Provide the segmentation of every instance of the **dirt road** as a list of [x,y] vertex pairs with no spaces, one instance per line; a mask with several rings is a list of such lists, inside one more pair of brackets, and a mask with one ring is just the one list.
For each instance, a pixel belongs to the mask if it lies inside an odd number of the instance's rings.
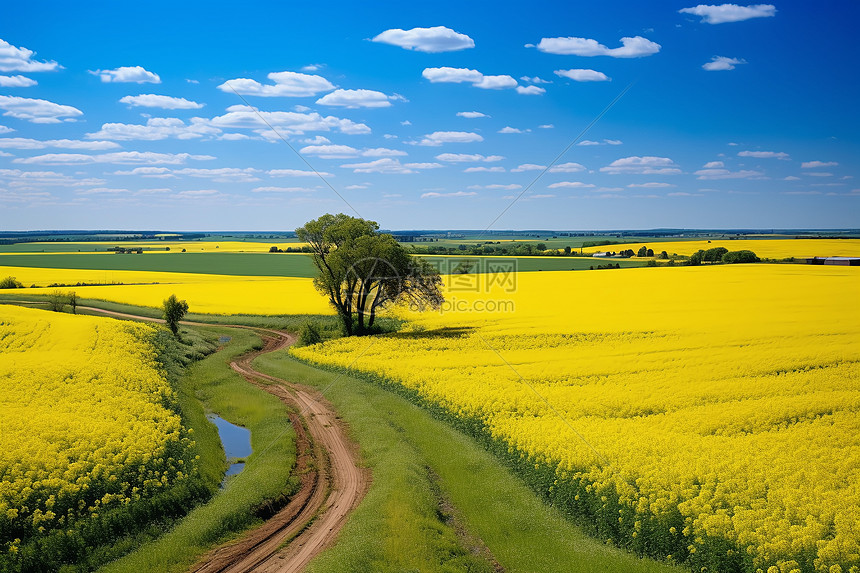
[[[286,505],[259,527],[210,552],[191,570],[195,573],[242,573],[252,571],[270,573],[293,573],[303,570],[313,557],[332,544],[350,512],[361,501],[369,485],[369,473],[357,466],[357,446],[349,440],[335,411],[320,393],[313,389],[262,373],[253,368],[252,361],[260,355],[282,349],[295,342],[295,337],[283,331],[237,325],[216,325],[185,321],[181,324],[252,329],[264,339],[264,349],[241,355],[230,366],[250,382],[276,396],[297,413],[289,415],[297,437],[297,464],[295,474],[301,477],[301,487]],[[158,322],[163,320],[87,307],[78,307],[115,317]]]

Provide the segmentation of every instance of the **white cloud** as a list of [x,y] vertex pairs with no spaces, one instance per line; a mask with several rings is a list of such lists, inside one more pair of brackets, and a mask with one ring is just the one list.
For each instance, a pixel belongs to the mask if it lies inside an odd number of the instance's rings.
[[471,119],[478,118],[482,118],[491,117],[488,115],[480,112],[474,111],[469,112],[457,112],[457,116]]
[[470,83],[475,87],[486,89],[504,89],[517,87],[517,81],[512,77],[508,75],[503,75],[487,76],[476,70],[464,68],[441,67],[439,68],[425,68],[422,73],[423,77],[433,83]]
[[600,142],[589,140],[582,140],[584,141],[580,141],[577,145],[582,146],[595,146],[600,145]]
[[306,155],[312,155],[327,159],[354,157],[359,155],[359,150],[350,146],[344,145],[310,145],[299,150],[300,153]]
[[552,124],[543,124],[538,126],[539,129],[553,129],[555,126]]
[[436,163],[417,163],[401,164],[399,160],[388,158],[383,158],[371,162],[348,164],[341,165],[342,168],[352,169],[356,173],[407,174],[416,173],[418,169],[431,169],[443,166]]
[[0,87],[30,87],[38,84],[36,81],[30,78],[20,75],[10,76],[0,75]]
[[477,192],[470,192],[458,191],[456,192],[443,193],[435,192],[429,192],[421,194],[421,198],[435,198],[458,197],[464,197],[473,196],[477,195]]
[[355,184],[344,187],[344,189],[349,190],[356,190],[365,189],[369,187],[369,184]]
[[802,179],[800,177],[792,176],[788,176],[783,179],[783,180],[788,181],[797,181]]
[[708,169],[713,169],[722,168],[725,166],[723,161],[712,161],[705,164],[704,164],[703,168]]
[[524,133],[531,130],[523,130],[509,126],[506,126],[498,131],[498,133],[503,134],[517,134]]
[[157,84],[161,83],[160,77],[156,74],[146,70],[140,66],[134,66],[130,67],[122,67],[112,70],[99,70],[91,71],[92,74],[99,76],[102,82],[107,83],[152,83]]
[[394,134],[383,134],[383,137],[386,139],[397,139],[400,137]]
[[324,64],[309,64],[311,65],[302,66],[304,67],[300,68],[302,72],[313,72],[318,71],[324,67]]
[[618,140],[608,139],[604,139],[603,142],[609,145],[622,145],[624,141]]
[[118,144],[108,141],[86,141],[62,139],[63,140],[47,140],[43,141],[25,138],[0,138],[0,148],[13,149],[43,149],[49,147],[53,147],[69,149],[101,150],[114,149],[120,147]]
[[540,199],[553,198],[557,196],[553,194],[533,194],[535,195],[530,195],[525,198],[530,199]]
[[804,175],[818,177],[829,177],[833,176],[833,173],[827,172],[805,172]]
[[310,170],[284,169],[276,169],[267,171],[267,175],[274,177],[315,177],[319,176],[328,177],[333,177],[333,174],[325,172],[317,172]]
[[483,141],[483,137],[476,133],[472,132],[450,131],[438,131],[426,135],[419,141],[413,143],[422,146],[439,146],[445,143],[462,143],[479,142]]
[[33,61],[32,56],[36,53],[31,50],[21,47],[16,47],[5,41],[0,38],[0,71],[6,72],[17,71],[24,72],[53,71],[61,67],[54,61]]
[[317,100],[316,103],[322,105],[344,107],[353,109],[360,108],[372,108],[391,107],[391,101],[403,100],[402,96],[395,95],[390,96],[378,91],[362,89],[349,90],[343,89],[338,89]]
[[473,84],[475,87],[483,89],[504,89],[517,87],[517,80],[509,75],[496,75],[492,76],[483,76],[481,80]]
[[708,62],[702,65],[702,68],[707,71],[726,71],[735,69],[735,65],[745,64],[746,60],[719,56],[713,56],[711,62]]
[[543,170],[547,167],[543,165],[531,164],[522,164],[515,168],[510,171],[513,172],[521,172],[539,170]]
[[583,146],[611,145],[620,145],[624,143],[620,140],[605,139],[601,142],[590,140],[585,140],[581,141],[576,145]]
[[626,186],[629,188],[664,188],[675,187],[676,185],[671,184],[667,183],[657,182],[647,182],[649,183],[635,184],[630,184]]
[[831,161],[827,162],[817,161],[802,162],[801,167],[805,169],[810,168],[817,168],[826,167],[836,166],[840,165],[836,162]]
[[255,80],[246,78],[238,78],[229,80],[216,87],[220,90],[229,93],[235,92],[241,95],[253,95],[263,97],[307,97],[334,90],[336,86],[321,76],[287,71],[269,73],[267,77],[275,83],[266,85],[260,83]]
[[207,155],[194,155],[186,153],[171,154],[167,153],[143,152],[133,151],[129,152],[117,152],[95,155],[73,154],[48,154],[26,158],[20,158],[13,160],[14,163],[31,164],[43,164],[70,165],[100,163],[129,164],[181,164],[189,160],[214,160],[215,157]]
[[261,180],[257,176],[259,170],[252,168],[218,168],[212,169],[190,168],[185,168],[172,171],[176,175],[182,175],[200,178],[209,178],[216,182],[253,182]]
[[613,161],[609,166],[600,168],[600,171],[611,174],[651,174],[655,175],[670,174],[677,174],[682,172],[670,158],[650,156],[632,156]]
[[504,159],[504,157],[496,155],[486,156],[479,154],[464,154],[444,153],[436,156],[437,160],[448,162],[495,162]]
[[590,69],[570,69],[568,70],[555,70],[554,73],[559,76],[568,78],[578,82],[606,81],[610,81],[610,78],[601,72]]
[[75,177],[51,171],[24,171],[17,169],[0,169],[0,178],[7,180],[7,185],[14,188],[31,189],[43,187],[55,187],[59,186],[66,187],[95,186],[104,184],[106,180],[94,178],[84,178],[80,179]]
[[136,124],[108,123],[102,125],[101,129],[97,132],[87,134],[87,137],[95,139],[99,138],[113,140],[144,140],[151,141],[175,138],[183,140],[188,139],[195,139],[208,136],[213,137],[221,133],[221,129],[211,126],[209,121],[202,118],[192,118],[189,125],[177,118],[150,118],[145,125]]
[[553,82],[544,80],[537,76],[533,77],[523,76],[519,79],[526,82],[536,84],[549,84]]
[[548,185],[548,188],[552,189],[561,188],[594,188],[596,185],[587,183],[575,181],[563,181]]
[[538,50],[547,53],[565,55],[592,56],[608,56],[618,58],[631,58],[649,56],[660,51],[661,45],[640,36],[621,38],[622,47],[611,49],[599,43],[595,40],[577,37],[571,37],[543,38],[536,46]]
[[546,91],[545,89],[535,85],[528,86],[516,86],[516,92],[522,95],[543,95]]
[[409,30],[397,29],[389,29],[374,37],[371,41],[398,46],[404,49],[430,53],[457,51],[474,47],[475,43],[470,37],[443,26],[437,26],[429,28],[414,28]]
[[6,126],[0,125],[0,134],[9,133],[14,132],[15,130]]
[[312,155],[327,159],[345,158],[361,156],[368,157],[381,157],[404,156],[408,154],[404,151],[385,148],[375,148],[359,150],[350,146],[342,145],[312,145],[300,149],[300,153],[307,155]]
[[329,139],[325,137],[320,135],[316,135],[316,136],[302,140],[303,143],[313,145],[320,145],[332,143]]
[[57,104],[46,100],[0,95],[0,109],[6,110],[2,115],[37,123],[59,123],[63,121],[77,121],[73,118],[82,116],[83,112],[72,106]]
[[404,126],[410,126],[413,124],[408,120],[405,120],[400,122],[400,124]]
[[489,167],[481,166],[479,167],[471,167],[464,169],[464,172],[467,173],[486,172],[497,173],[505,172],[505,169],[500,166]]
[[680,9],[678,13],[692,14],[702,17],[702,21],[710,24],[716,24],[741,21],[761,17],[773,17],[777,11],[774,5],[764,4],[745,6],[741,6],[734,4],[723,4],[721,5],[700,5],[693,7]]
[[405,151],[392,149],[388,148],[383,148],[374,148],[364,149],[361,153],[362,156],[367,157],[383,157],[404,156],[408,155]]
[[125,175],[152,178],[161,178],[163,179],[176,177],[171,169],[164,167],[138,167],[131,170],[122,171],[122,170],[114,172],[115,175]]
[[322,116],[318,113],[276,112],[256,111],[250,107],[242,105],[237,105],[228,107],[226,114],[212,118],[208,123],[215,127],[223,129],[236,129],[247,128],[254,129],[258,134],[272,137],[271,126],[283,134],[298,135],[314,131],[330,131],[334,129],[346,134],[366,134],[371,132],[370,128],[362,123],[356,123],[348,119],[343,119],[332,116]]
[[517,184],[491,184],[487,185],[473,185],[466,187],[469,189],[473,189],[478,190],[482,189],[493,190],[514,190],[522,188],[522,186]]
[[781,160],[789,160],[790,158],[788,154],[784,152],[760,151],[742,151],[737,154],[741,157],[764,158],[773,158]]
[[125,96],[118,101],[132,106],[171,109],[198,109],[203,107],[203,104],[188,100],[183,98],[152,94],[143,94],[135,96]]
[[550,173],[567,173],[580,172],[586,170],[585,166],[578,163],[570,162],[567,163],[559,164],[552,167],[549,170]]
[[703,169],[695,172],[697,179],[702,180],[736,179],[758,177],[763,176],[762,172],[750,170],[741,170],[736,172],[732,172],[726,169]]
[[251,192],[256,193],[261,193],[265,192],[272,193],[286,193],[309,192],[313,192],[314,190],[309,188],[299,187],[288,187],[266,186],[258,187],[251,190]]

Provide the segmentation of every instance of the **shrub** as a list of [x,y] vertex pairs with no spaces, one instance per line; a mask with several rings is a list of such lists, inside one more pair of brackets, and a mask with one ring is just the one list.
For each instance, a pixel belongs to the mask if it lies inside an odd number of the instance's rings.
[[729,264],[746,263],[754,263],[760,260],[755,253],[749,250],[741,250],[737,251],[727,252],[722,256],[722,262]]
[[301,327],[297,344],[300,346],[306,346],[322,342],[322,337],[318,326],[312,322],[307,322]]
[[16,278],[12,276],[8,276],[1,280],[0,281],[0,289],[6,289],[23,288],[23,284],[15,279]]

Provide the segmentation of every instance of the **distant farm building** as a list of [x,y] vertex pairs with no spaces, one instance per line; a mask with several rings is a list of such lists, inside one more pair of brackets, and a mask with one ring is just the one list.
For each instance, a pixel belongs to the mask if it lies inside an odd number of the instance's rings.
[[820,265],[854,266],[860,266],[860,257],[813,257],[811,258],[799,259],[799,261],[807,264]]

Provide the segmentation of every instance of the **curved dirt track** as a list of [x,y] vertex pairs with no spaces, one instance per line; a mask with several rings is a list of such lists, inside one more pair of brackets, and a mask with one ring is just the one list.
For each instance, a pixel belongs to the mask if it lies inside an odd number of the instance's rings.
[[[182,325],[219,326],[252,330],[264,339],[264,349],[241,355],[230,366],[251,383],[278,397],[294,411],[289,415],[297,437],[297,461],[295,474],[301,477],[301,487],[286,505],[259,527],[246,533],[237,539],[210,552],[191,569],[195,573],[242,573],[250,571],[272,573],[291,573],[303,570],[313,557],[332,544],[351,510],[357,506],[366,492],[370,476],[356,464],[357,446],[349,441],[335,411],[318,391],[256,371],[251,364],[254,359],[263,354],[280,350],[295,342],[295,337],[283,331],[239,325],[221,325],[184,321]],[[88,307],[80,308],[116,317],[163,323],[163,320]]]

